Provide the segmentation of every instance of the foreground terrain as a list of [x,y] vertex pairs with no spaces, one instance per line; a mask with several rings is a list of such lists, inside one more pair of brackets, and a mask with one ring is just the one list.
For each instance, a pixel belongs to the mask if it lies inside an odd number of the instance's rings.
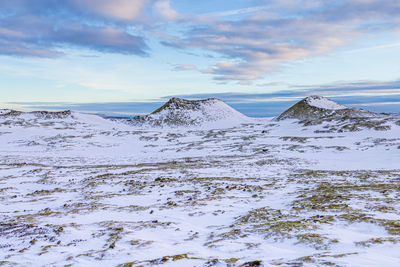
[[398,266],[400,261],[400,118],[374,118],[368,121],[348,120],[311,123],[295,120],[251,119],[231,125],[199,127],[148,127],[131,124],[127,121],[107,120],[97,116],[66,112],[60,113],[25,113],[0,116],[0,260],[0,265],[68,265],[85,266],[96,263],[105,266],[137,266],[159,264],[165,266],[297,266],[302,265]]

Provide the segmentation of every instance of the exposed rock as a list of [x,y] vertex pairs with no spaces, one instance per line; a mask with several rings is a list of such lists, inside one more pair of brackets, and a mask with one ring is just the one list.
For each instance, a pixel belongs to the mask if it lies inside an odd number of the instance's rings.
[[66,110],[64,111],[55,112],[43,111],[37,111],[31,112],[31,113],[40,118],[45,119],[61,119],[66,118],[72,115],[72,113],[70,110]]

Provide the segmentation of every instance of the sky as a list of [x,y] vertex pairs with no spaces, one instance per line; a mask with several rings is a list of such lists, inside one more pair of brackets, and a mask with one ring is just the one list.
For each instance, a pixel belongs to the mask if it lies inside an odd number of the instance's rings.
[[176,0],[14,0],[0,2],[0,107],[26,110],[49,109],[70,109],[85,112],[127,116],[150,112],[173,96],[194,99],[217,97],[249,116],[275,116],[308,95],[321,95],[347,105],[379,112],[400,112],[400,15],[400,0],[206,0],[198,1]]

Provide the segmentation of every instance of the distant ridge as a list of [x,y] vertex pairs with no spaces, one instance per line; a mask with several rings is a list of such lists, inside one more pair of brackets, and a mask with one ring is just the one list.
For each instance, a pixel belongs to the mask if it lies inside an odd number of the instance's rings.
[[69,110],[52,112],[50,111],[41,111],[23,112],[14,110],[6,109],[0,109],[0,116],[5,117],[14,117],[26,114],[27,115],[32,115],[38,118],[45,119],[61,119],[69,117],[72,115],[72,111]]
[[159,126],[198,126],[210,123],[217,122],[225,124],[237,124],[246,122],[250,120],[250,118],[235,110],[219,99],[212,98],[201,100],[188,100],[174,97],[172,98],[162,106],[150,114],[148,115],[137,116],[132,118],[131,122],[138,125]]

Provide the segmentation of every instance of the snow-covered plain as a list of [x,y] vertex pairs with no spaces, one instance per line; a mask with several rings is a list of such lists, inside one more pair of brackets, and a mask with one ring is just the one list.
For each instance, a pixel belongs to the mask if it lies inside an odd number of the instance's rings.
[[135,126],[116,120],[107,120],[97,116],[74,113],[55,118],[26,113],[0,117],[0,263],[7,265],[56,266],[72,265],[77,266],[145,266],[155,264],[166,266],[255,266],[301,266],[327,265],[350,266],[400,266],[400,119],[386,120],[383,128],[363,128],[356,131],[336,131],[338,121],[306,126],[294,120],[275,121],[271,118],[238,120],[232,125],[151,128]]

